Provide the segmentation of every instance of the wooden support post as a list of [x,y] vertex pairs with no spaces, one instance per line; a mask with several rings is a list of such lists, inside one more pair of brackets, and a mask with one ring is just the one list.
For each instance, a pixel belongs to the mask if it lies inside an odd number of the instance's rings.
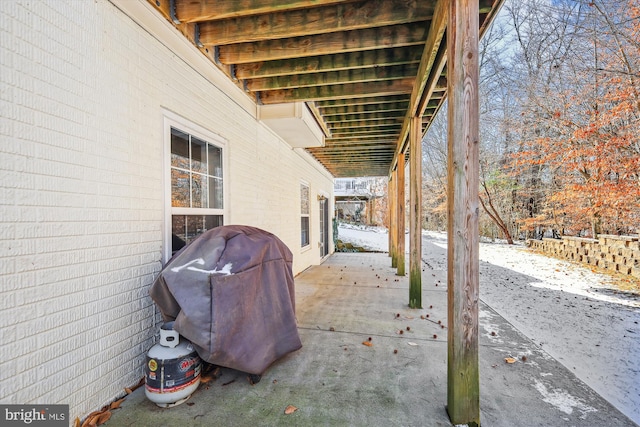
[[396,174],[397,180],[396,184],[397,202],[397,222],[396,226],[397,244],[397,276],[405,276],[405,153],[399,153],[397,159],[397,165]]
[[390,253],[392,260],[392,268],[397,268],[397,237],[396,228],[397,207],[396,209],[397,195],[396,190],[397,176],[396,171],[393,171],[392,176],[389,194],[390,206],[390,220],[389,233],[391,237],[391,244]]
[[422,252],[422,158],[421,131],[421,117],[412,117],[410,125],[410,149],[410,239],[409,306],[412,308],[422,308],[421,266]]
[[388,253],[391,258],[392,255],[392,244],[391,221],[391,208],[392,210],[391,202],[392,186],[390,177],[387,184],[387,205],[388,213],[387,211],[388,233]]
[[478,335],[479,272],[478,188],[479,184],[479,158],[478,45],[479,11],[478,0],[449,0],[447,34],[448,126],[448,364],[448,412],[453,425],[465,424],[471,426],[480,426],[479,395]]

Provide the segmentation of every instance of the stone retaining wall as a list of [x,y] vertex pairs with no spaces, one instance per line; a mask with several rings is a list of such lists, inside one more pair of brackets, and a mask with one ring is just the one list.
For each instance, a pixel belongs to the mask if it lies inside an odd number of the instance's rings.
[[598,239],[571,237],[563,237],[559,239],[545,238],[541,240],[527,240],[527,246],[556,257],[579,262],[611,271],[640,278],[640,236],[633,236],[600,235]]

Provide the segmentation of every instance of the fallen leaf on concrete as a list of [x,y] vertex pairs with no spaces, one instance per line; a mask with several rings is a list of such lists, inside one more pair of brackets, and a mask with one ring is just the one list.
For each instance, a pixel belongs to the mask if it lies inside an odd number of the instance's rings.
[[95,421],[102,411],[93,411],[86,417],[84,422],[82,423],[82,427],[93,427],[97,425]]
[[371,347],[373,346],[372,342],[368,341],[365,341],[361,343],[363,344],[363,345]]
[[418,344],[413,342],[408,342],[407,344],[411,346],[418,346]]
[[95,411],[90,413],[87,417],[82,424],[82,427],[96,427],[105,423],[111,418],[111,411]]
[[130,388],[128,387],[124,389],[127,395],[130,394],[138,388],[145,384],[145,377],[143,376],[137,384]]
[[518,360],[512,357],[508,357],[504,359],[506,363],[511,364],[515,363]]
[[126,398],[122,398],[122,399],[112,402],[109,407],[111,409],[115,409],[119,408],[121,404],[125,399]]
[[291,414],[296,411],[297,411],[298,408],[292,405],[288,405],[285,409],[284,413],[287,415]]
[[112,414],[110,411],[106,411],[96,417],[95,422],[97,426],[99,426],[103,424],[110,419],[110,418]]

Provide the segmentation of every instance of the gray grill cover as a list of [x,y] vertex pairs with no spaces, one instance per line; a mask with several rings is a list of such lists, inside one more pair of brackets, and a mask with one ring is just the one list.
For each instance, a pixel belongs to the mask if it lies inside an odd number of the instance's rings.
[[175,255],[163,269],[151,288],[150,295],[159,308],[165,321],[175,320],[174,329],[191,341],[202,359],[212,364],[260,375],[277,359],[302,347],[296,324],[294,282],[292,271],[292,254],[285,244],[272,234],[254,227],[242,226],[223,226],[207,231]]

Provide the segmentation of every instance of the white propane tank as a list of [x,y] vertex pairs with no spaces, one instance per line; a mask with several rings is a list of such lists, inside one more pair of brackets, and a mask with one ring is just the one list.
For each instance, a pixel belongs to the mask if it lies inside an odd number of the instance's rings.
[[167,322],[160,328],[160,342],[152,347],[147,353],[145,369],[145,393],[148,399],[161,407],[170,407],[178,405],[186,401],[199,386],[202,362],[200,358],[190,342],[184,339],[180,340],[180,336],[177,331],[173,330],[173,322]]

